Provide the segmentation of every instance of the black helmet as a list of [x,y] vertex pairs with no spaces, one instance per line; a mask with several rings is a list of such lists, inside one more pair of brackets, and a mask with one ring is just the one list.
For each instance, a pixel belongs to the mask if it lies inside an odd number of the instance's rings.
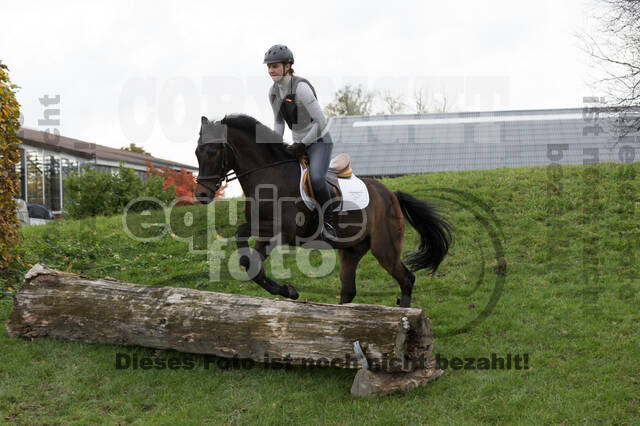
[[283,45],[273,45],[265,54],[263,64],[275,63],[277,62],[294,63],[294,59],[293,54],[287,46]]

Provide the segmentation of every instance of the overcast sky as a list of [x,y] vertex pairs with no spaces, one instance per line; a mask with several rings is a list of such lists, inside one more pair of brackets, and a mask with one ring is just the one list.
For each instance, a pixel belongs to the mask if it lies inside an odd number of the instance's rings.
[[[423,88],[436,102],[446,95],[448,108],[455,111],[581,107],[583,96],[599,95],[589,88],[589,60],[580,49],[575,33],[586,31],[593,4],[585,1],[427,1],[220,2],[110,1],[98,2],[39,2],[19,1],[2,2],[0,34],[0,59],[9,67],[12,81],[22,87],[18,94],[25,126],[45,131],[52,126],[37,124],[48,108],[60,108],[59,130],[62,135],[118,148],[133,142],[161,158],[197,165],[194,151],[202,115],[217,119],[230,112],[246,112],[272,127],[273,117],[266,96],[271,81],[262,62],[265,51],[273,44],[284,43],[294,52],[296,73],[311,80],[323,106],[332,100],[334,92],[346,83],[363,83],[369,90],[388,91],[403,97],[412,113],[414,89]],[[41,105],[39,97],[60,95],[60,105]]]

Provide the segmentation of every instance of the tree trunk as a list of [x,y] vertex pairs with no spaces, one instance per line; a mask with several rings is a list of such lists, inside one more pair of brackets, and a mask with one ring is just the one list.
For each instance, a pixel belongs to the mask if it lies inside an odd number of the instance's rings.
[[50,336],[75,341],[141,346],[185,352],[270,362],[277,358],[280,362],[295,365],[329,365],[344,368],[362,368],[354,352],[354,342],[358,340],[371,367],[385,372],[412,371],[425,363],[431,366],[433,338],[430,323],[421,309],[388,307],[364,304],[331,305],[218,293],[181,288],[137,285],[109,279],[95,279],[54,270],[42,265],[36,265],[26,274],[24,284],[16,296],[7,326],[8,335],[29,337]]

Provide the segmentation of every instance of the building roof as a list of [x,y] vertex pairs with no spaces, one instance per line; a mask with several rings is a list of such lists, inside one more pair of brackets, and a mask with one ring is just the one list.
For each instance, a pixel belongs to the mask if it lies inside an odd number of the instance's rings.
[[[561,109],[421,114],[359,116],[334,117],[331,122],[330,133],[334,143],[333,154],[345,152],[351,155],[351,165],[356,175],[375,176],[471,169],[486,169],[550,164],[549,150],[559,144],[563,156],[557,161],[561,164],[581,164],[593,155],[598,155],[598,161],[626,161],[631,158],[629,152],[621,153],[621,141],[614,136],[608,117],[582,108]],[[640,151],[637,152],[631,161],[640,161]],[[638,147],[638,136],[630,136]]]
[[197,170],[197,167],[193,166],[142,154],[105,146],[63,136],[58,136],[45,132],[24,127],[21,127],[18,133],[18,137],[26,144],[36,147],[45,149],[49,151],[63,153],[77,157],[88,159],[99,159],[113,161],[117,162],[121,161],[132,164],[144,166],[147,161],[151,162],[155,167],[168,167],[172,169],[184,168],[189,171]]

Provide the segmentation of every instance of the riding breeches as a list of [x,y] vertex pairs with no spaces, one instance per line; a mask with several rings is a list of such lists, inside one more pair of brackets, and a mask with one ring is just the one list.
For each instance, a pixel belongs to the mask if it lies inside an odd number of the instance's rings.
[[[309,168],[310,180],[316,199],[320,205],[325,207],[330,198],[330,193],[325,178],[330,163],[333,144],[330,136],[327,132],[323,137],[319,138],[307,148],[307,153],[309,157]],[[325,211],[333,211],[330,207]]]

